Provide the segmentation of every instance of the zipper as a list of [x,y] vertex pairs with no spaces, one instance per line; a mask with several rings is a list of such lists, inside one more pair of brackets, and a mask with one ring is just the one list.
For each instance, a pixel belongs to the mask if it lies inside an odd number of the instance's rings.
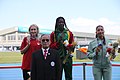
[[104,62],[103,58],[104,60],[103,49],[103,45],[102,48],[102,53],[101,57],[102,55],[101,60],[101,67],[102,65],[103,60]]

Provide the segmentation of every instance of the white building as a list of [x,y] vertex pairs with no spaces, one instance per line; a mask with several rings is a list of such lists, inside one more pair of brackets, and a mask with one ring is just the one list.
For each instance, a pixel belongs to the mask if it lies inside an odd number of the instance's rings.
[[[19,48],[24,37],[28,35],[28,27],[24,27],[16,26],[14,27],[8,28],[0,31],[0,51],[7,50],[19,50]],[[80,45],[88,45],[89,42],[95,38],[95,34],[94,33],[90,33],[78,32],[73,32],[75,39],[78,43]],[[109,35],[105,34],[107,38],[113,40],[111,41],[116,41],[119,37],[120,39],[120,35]],[[40,29],[40,34],[49,34],[54,30],[45,29]]]

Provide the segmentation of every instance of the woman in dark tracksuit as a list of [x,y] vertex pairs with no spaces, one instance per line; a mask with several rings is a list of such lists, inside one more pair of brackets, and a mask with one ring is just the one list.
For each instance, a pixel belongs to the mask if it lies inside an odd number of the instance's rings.
[[92,41],[89,43],[88,52],[88,58],[93,60],[93,72],[94,80],[102,80],[103,77],[103,80],[111,80],[111,74],[112,70],[111,65],[109,58],[110,57],[106,57],[107,51],[106,52],[107,48],[107,45],[112,42],[110,40],[105,38],[104,34],[104,30],[103,26],[99,25],[96,27],[96,39]]
[[68,29],[64,18],[62,17],[58,17],[56,20],[55,28],[55,32],[54,30],[50,35],[50,40],[51,42],[50,47],[54,49],[58,50],[59,53],[57,54],[60,55],[62,69],[61,70],[61,80],[62,80],[62,76],[63,70],[64,68],[65,76],[65,80],[72,80],[72,56],[70,52],[69,53],[70,49],[73,53],[74,52],[74,48],[72,42],[73,44],[74,40],[73,33]]

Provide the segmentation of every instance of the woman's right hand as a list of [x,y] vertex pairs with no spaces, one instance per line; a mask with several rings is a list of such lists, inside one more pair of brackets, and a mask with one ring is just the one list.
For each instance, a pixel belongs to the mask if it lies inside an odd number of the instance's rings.
[[101,44],[100,47],[99,45],[96,49],[96,54],[98,54],[98,51],[99,53],[102,48]]

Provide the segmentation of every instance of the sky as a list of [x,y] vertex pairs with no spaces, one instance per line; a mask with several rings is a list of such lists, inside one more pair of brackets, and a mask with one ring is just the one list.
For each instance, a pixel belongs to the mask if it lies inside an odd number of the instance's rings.
[[49,29],[54,30],[55,26],[55,22],[57,17],[61,16],[65,18],[67,26],[71,31],[84,32],[91,33],[95,33],[95,29],[97,25],[101,25],[104,26],[105,34],[107,34],[120,35],[120,4],[119,6],[120,0],[0,0],[0,30],[5,29],[10,27],[19,26],[28,27],[32,24],[36,24],[40,27],[39,28],[45,29]]

